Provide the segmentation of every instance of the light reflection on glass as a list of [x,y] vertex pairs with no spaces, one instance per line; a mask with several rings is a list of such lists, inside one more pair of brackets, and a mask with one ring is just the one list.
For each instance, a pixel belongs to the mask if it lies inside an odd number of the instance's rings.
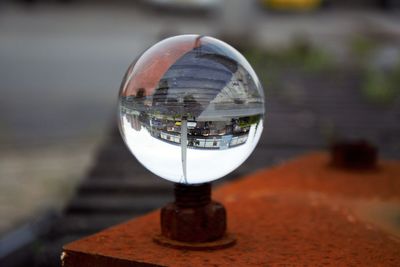
[[237,168],[253,151],[260,137],[263,127],[264,105],[263,90],[256,75],[244,57],[230,46],[214,38],[195,35],[183,35],[170,38],[160,42],[143,53],[141,57],[129,67],[122,83],[119,99],[120,129],[126,143],[130,150],[145,167],[159,176],[172,181],[191,184],[207,182],[220,178]]

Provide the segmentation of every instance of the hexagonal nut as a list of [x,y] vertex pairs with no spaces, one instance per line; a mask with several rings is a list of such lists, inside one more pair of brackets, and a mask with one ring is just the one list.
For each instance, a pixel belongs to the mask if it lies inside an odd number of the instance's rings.
[[220,203],[212,201],[206,205],[198,207],[185,207],[179,206],[174,203],[167,204],[161,211],[161,229],[164,236],[177,241],[186,242],[209,242],[222,238],[226,231],[226,210]]

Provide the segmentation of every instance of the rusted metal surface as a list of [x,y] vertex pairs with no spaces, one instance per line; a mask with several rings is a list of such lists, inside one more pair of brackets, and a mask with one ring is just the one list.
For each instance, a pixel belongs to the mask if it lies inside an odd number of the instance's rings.
[[158,245],[153,242],[152,237],[161,231],[159,224],[159,212],[155,212],[69,244],[64,247],[63,260],[64,266],[195,266],[276,266],[280,265],[313,266],[400,266],[400,230],[396,220],[400,213],[400,165],[398,161],[379,161],[376,169],[361,172],[331,167],[329,153],[315,153],[300,158],[286,164],[257,172],[240,180],[219,187],[214,193],[214,198],[226,206],[229,218],[228,232],[237,236],[237,244],[229,248],[212,251],[195,251],[179,250]]
[[[387,107],[376,107],[364,101],[360,95],[361,77],[358,71],[341,66],[341,68],[317,75],[309,73],[303,73],[296,69],[285,69],[278,73],[276,79],[283,81],[283,88],[268,88],[267,121],[260,142],[248,160],[233,172],[216,183],[230,181],[267,166],[275,165],[309,151],[326,148],[326,143],[335,133],[342,134],[362,133],[365,137],[370,136],[375,137],[374,142],[379,148],[379,152],[382,157],[400,159],[400,126],[398,122],[400,117],[400,107],[399,102]],[[149,172],[132,156],[123,143],[115,126],[109,137],[99,149],[93,165],[65,209],[61,217],[46,236],[34,244],[34,256],[27,261],[34,262],[36,266],[50,267],[59,265],[59,257],[63,245],[69,242],[102,230],[108,227],[158,208],[173,200],[172,184],[157,177]],[[305,178],[282,183],[288,179],[278,179],[272,182],[284,188],[305,183],[318,184]],[[321,174],[318,178],[328,180],[332,183],[326,185],[326,190],[338,190],[334,179],[327,179]],[[367,188],[369,184],[364,182],[365,176],[356,179],[361,187]],[[370,198],[374,197],[375,187],[381,187],[380,183],[371,185]],[[228,210],[228,227],[233,222]],[[344,188],[341,191],[351,191],[352,187]],[[347,180],[355,178],[352,176],[345,176]],[[338,168],[336,172],[345,172]]]

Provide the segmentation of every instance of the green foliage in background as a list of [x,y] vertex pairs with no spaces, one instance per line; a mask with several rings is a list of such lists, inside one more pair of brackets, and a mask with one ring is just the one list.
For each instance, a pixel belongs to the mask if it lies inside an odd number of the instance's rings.
[[375,38],[370,38],[363,36],[358,36],[351,42],[351,50],[355,59],[356,67],[360,68],[363,78],[361,89],[363,96],[371,103],[381,105],[388,105],[394,102],[397,97],[400,96],[400,57],[394,60],[397,62],[389,68],[383,69],[375,64],[373,59],[380,50],[384,49],[382,44],[378,43]]
[[366,64],[367,61],[378,47],[378,45],[374,39],[361,36],[357,36],[351,41],[350,45],[350,49],[352,53],[355,58],[357,64],[360,65]]
[[298,39],[293,42],[293,44],[288,47],[277,49],[271,49],[249,48],[244,50],[244,54],[251,64],[261,68],[270,67],[293,67],[308,71],[317,71],[326,69],[332,65],[332,57],[326,52],[313,46],[311,43],[304,39]]
[[[291,90],[285,84],[281,73],[289,73],[293,72],[303,75],[318,75],[326,71],[331,71],[339,68],[338,63],[331,54],[324,50],[316,47],[304,38],[300,38],[294,40],[290,46],[276,49],[265,49],[253,47],[248,47],[242,50],[244,55],[255,69],[263,85],[267,87],[270,94],[270,89],[282,95]],[[394,102],[400,95],[400,57],[397,61],[397,65],[393,66],[388,69],[383,69],[375,63],[375,59],[384,48],[384,44],[377,41],[376,38],[364,36],[357,36],[349,44],[351,55],[345,66],[341,66],[341,69],[346,68],[350,68],[361,74],[362,79],[359,88],[365,100],[373,104],[382,105],[388,105]]]
[[400,63],[396,67],[389,71],[385,71],[371,68],[365,70],[365,75],[364,82],[361,88],[364,95],[370,102],[377,104],[381,104],[385,105],[390,104],[400,95]]
[[295,39],[290,46],[277,49],[265,49],[254,47],[248,47],[242,50],[244,55],[255,69],[263,85],[268,87],[268,88],[282,92],[282,77],[280,77],[281,71],[293,70],[305,73],[313,73],[317,74],[322,71],[330,70],[334,65],[331,55],[325,51],[317,48],[305,39]]

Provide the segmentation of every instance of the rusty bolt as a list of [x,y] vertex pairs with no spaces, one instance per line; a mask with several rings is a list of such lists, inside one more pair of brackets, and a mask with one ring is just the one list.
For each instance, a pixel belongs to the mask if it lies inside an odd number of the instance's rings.
[[226,231],[226,212],[224,207],[219,203],[211,200],[211,183],[205,183],[197,185],[175,184],[175,202],[167,204],[161,211],[161,229],[162,235],[170,239],[183,242],[209,242],[217,240],[223,237]]
[[361,169],[371,169],[375,168],[377,163],[378,153],[377,148],[364,140],[358,140],[356,141],[343,141],[334,143],[331,148],[331,162],[333,166],[342,168],[363,170]]

